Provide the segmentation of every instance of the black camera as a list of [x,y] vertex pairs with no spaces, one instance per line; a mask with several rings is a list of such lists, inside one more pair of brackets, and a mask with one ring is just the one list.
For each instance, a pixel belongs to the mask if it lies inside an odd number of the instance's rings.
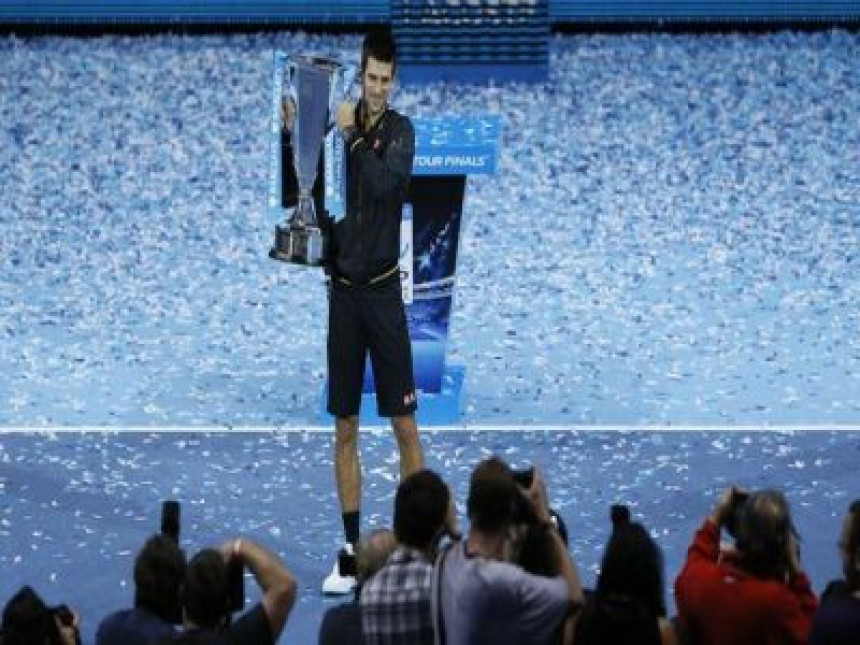
[[[514,522],[518,524],[537,524],[537,518],[531,504],[524,493],[517,498],[514,513]],[[530,489],[534,480],[534,476],[535,472],[533,467],[518,470],[512,469],[511,472],[513,479],[524,492]]]
[[534,478],[534,467],[530,467],[523,469],[513,469],[511,471],[513,478],[520,486],[526,490],[531,488]]
[[357,561],[355,556],[342,549],[338,554],[338,566],[341,575],[354,577],[358,575],[357,566]]
[[232,612],[236,612],[241,611],[244,607],[245,598],[244,581],[244,564],[239,558],[233,557],[227,564],[228,604],[228,609]]
[[[556,569],[551,538],[539,521],[531,504],[525,493],[530,489],[534,481],[535,471],[534,467],[510,471],[514,480],[522,489],[523,494],[519,496],[514,513],[514,522],[525,526],[525,533],[516,562],[520,567],[532,574],[547,576],[553,576],[559,573]],[[563,541],[567,546],[567,531],[563,520],[554,509],[549,509],[552,520],[556,526]]]
[[178,501],[172,500],[167,500],[162,503],[161,526],[161,533],[170,538],[177,544],[179,543],[180,529],[180,505]]
[[[245,597],[244,582],[244,564],[240,559],[233,557],[227,563],[228,607],[231,612],[240,611],[244,608]],[[179,502],[174,500],[167,500],[162,503],[161,526],[161,533],[170,538],[178,544],[181,527],[181,511]]]
[[740,517],[744,507],[750,496],[748,492],[742,491],[737,489],[733,489],[730,499],[730,508],[723,521],[723,526],[728,534],[736,540],[738,536],[738,530]]

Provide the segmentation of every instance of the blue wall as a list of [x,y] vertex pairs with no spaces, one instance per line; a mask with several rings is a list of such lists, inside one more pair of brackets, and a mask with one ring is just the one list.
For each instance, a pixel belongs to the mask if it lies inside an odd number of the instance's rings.
[[[209,0],[201,1],[147,0],[139,3],[126,0],[97,0],[93,2],[82,2],[78,0],[0,0],[0,23],[34,22],[57,23],[167,23],[248,22],[353,24],[367,22],[384,22],[390,19],[390,0]],[[671,20],[675,21],[748,20],[860,20],[860,1],[761,1],[727,0],[645,1],[549,0],[550,18],[553,24],[569,22],[610,22]]]
[[811,1],[794,0],[772,1],[726,0],[645,1],[625,0],[610,2],[598,0],[549,0],[550,16],[553,23],[578,22],[650,21],[654,20],[689,21],[806,20],[823,20],[860,19],[860,2],[823,0]]
[[11,0],[0,0],[0,22],[95,23],[239,23],[273,22],[278,23],[317,23],[348,24],[368,22],[387,22],[390,15],[390,0],[199,0],[195,1],[149,0],[134,2],[127,0],[97,0],[93,2],[82,2],[78,0],[31,0],[27,2]]

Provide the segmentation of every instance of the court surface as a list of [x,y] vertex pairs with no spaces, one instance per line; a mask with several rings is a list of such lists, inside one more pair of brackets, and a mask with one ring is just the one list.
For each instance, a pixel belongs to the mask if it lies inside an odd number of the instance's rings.
[[[469,182],[448,361],[467,368],[463,426],[424,431],[428,465],[441,471],[463,503],[469,470],[487,453],[545,468],[553,502],[570,526],[574,555],[591,584],[608,530],[608,504],[625,501],[654,532],[666,555],[667,583],[677,574],[692,533],[727,483],[784,488],[792,501],[815,589],[837,574],[836,539],[842,513],[858,492],[856,474],[860,459],[860,150],[860,35],[836,31],[806,34],[574,36],[553,39],[550,81],[540,85],[436,86],[398,89],[394,105],[414,115],[501,113],[505,126],[498,175]],[[356,49],[355,37],[271,35],[0,39],[0,428],[0,555],[2,599],[27,580],[54,602],[66,600],[81,609],[88,641],[101,615],[131,602],[131,560],[148,533],[157,530],[160,500],[170,497],[183,501],[183,544],[190,553],[238,532],[278,549],[302,583],[301,597],[282,642],[312,643],[325,606],[317,591],[340,539],[329,435],[317,412],[324,375],[325,300],[322,275],[267,260],[275,222],[266,219],[267,107],[272,49]],[[362,435],[365,528],[389,522],[397,471],[396,446],[386,429],[374,428]]]

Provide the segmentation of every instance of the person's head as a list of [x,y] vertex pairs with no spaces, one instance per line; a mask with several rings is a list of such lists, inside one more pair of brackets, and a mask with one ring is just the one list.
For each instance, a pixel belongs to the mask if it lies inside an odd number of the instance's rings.
[[396,492],[394,510],[394,531],[398,542],[402,545],[422,550],[434,549],[443,533],[449,504],[449,490],[438,474],[426,468],[410,475],[401,482]]
[[65,607],[50,609],[31,587],[25,585],[7,602],[2,615],[2,645],[75,645],[80,642],[79,634],[75,616]]
[[396,45],[390,30],[381,28],[372,30],[365,36],[362,48],[360,73],[361,77],[362,95],[368,115],[372,118],[379,116],[386,108],[396,72]]
[[666,612],[663,590],[663,564],[662,555],[656,543],[640,523],[630,521],[629,509],[625,506],[613,506],[611,516],[613,529],[604,553],[597,581],[596,591],[598,598],[612,596],[621,596],[629,598],[654,616],[665,616]]
[[739,511],[736,545],[741,554],[745,568],[758,577],[782,580],[788,572],[789,564],[789,551],[796,533],[793,525],[787,500],[781,492],[773,490],[763,490],[751,494]]
[[472,528],[482,533],[493,534],[504,532],[516,522],[518,509],[521,502],[522,494],[513,478],[510,468],[506,463],[497,457],[491,457],[483,461],[476,467],[471,476],[467,504],[467,512]]
[[368,533],[362,535],[356,545],[356,565],[358,582],[362,583],[370,578],[385,565],[389,557],[396,547],[397,543],[394,532],[389,529],[376,529]]
[[847,585],[852,592],[860,591],[860,498],[851,503],[844,521],[839,544],[843,562],[843,568]]
[[144,609],[168,622],[177,623],[181,622],[181,610],[180,589],[182,585],[186,567],[185,555],[173,539],[163,534],[156,534],[149,538],[137,556],[134,568],[135,594],[135,607]]
[[228,581],[227,566],[221,553],[213,549],[204,549],[192,558],[187,567],[181,592],[184,620],[186,624],[206,629],[216,628],[226,623],[229,615],[228,604]]

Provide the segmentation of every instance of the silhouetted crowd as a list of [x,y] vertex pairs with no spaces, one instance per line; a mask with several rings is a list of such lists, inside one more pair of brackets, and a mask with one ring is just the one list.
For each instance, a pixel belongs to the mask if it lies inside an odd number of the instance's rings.
[[[621,504],[609,508],[610,532],[594,589],[584,589],[568,545],[568,528],[552,509],[541,470],[514,471],[502,460],[493,456],[479,463],[471,475],[467,500],[468,532],[460,536],[453,517],[450,489],[438,474],[425,468],[402,480],[394,498],[393,529],[378,529],[362,535],[355,546],[356,587],[354,599],[326,611],[319,630],[319,645],[496,645],[856,645],[860,644],[860,500],[850,504],[838,542],[844,578],[829,584],[819,600],[813,592],[800,558],[799,539],[785,495],[775,490],[748,491],[733,487],[725,491],[694,535],[685,562],[674,583],[675,616],[667,614],[662,553],[648,529]],[[240,536],[186,560],[176,535],[164,529],[147,540],[134,561],[135,606],[105,617],[98,626],[95,645],[237,644],[250,645],[276,643],[296,601],[297,581],[278,556],[254,541]],[[72,645],[80,642],[79,616],[67,606],[49,607],[32,588],[24,586],[3,608],[1,645]],[[260,588],[261,600],[248,609],[244,607],[243,571],[250,571]]]

